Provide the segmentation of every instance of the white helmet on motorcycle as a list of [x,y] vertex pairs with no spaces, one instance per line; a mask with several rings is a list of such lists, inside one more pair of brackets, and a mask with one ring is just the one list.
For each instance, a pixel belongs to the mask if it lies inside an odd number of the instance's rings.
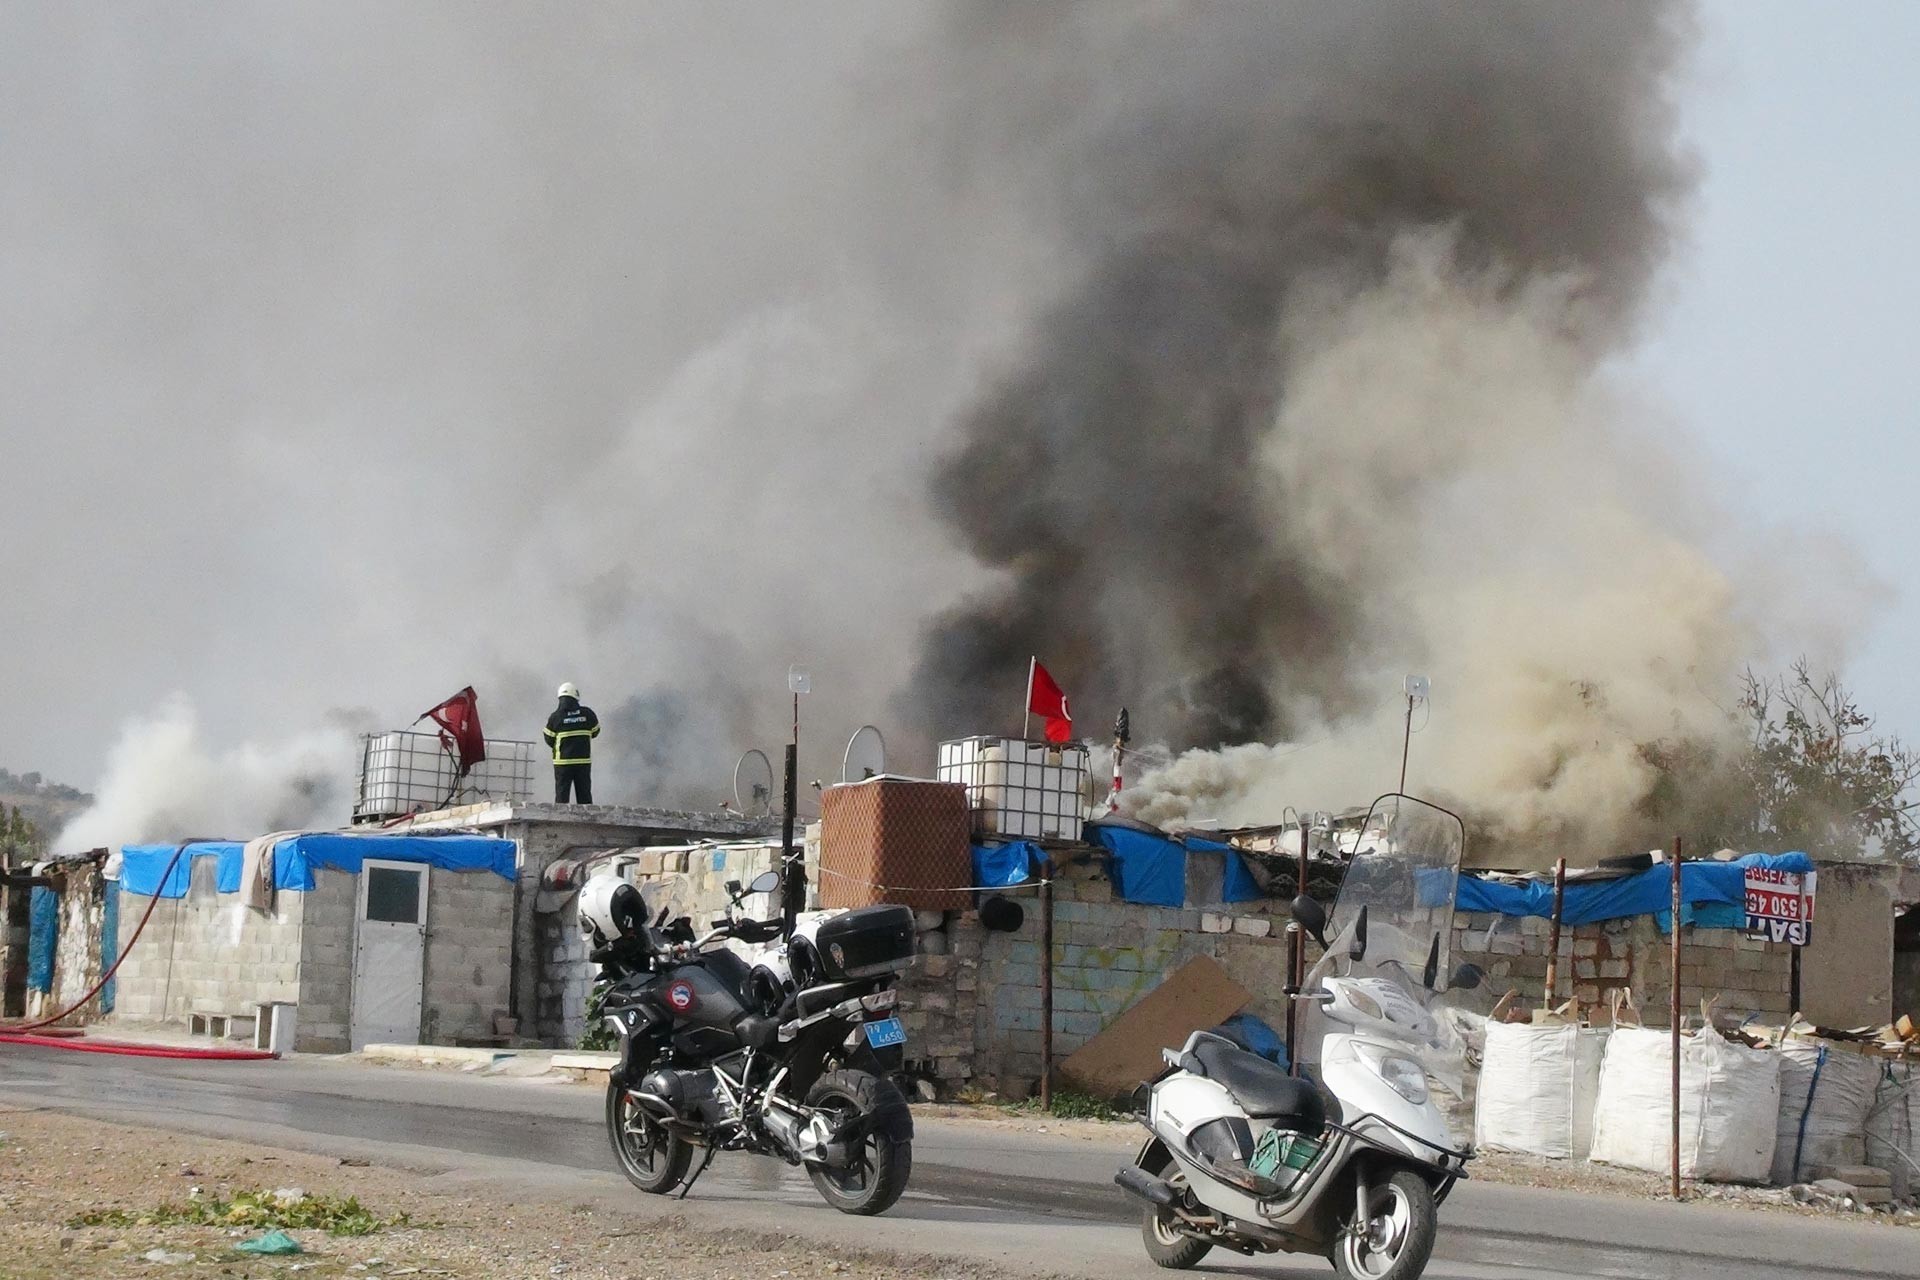
[[580,692],[576,684],[570,681],[561,684],[558,689],[557,696],[563,698],[570,698],[579,699]]
[[647,908],[639,891],[634,885],[615,874],[609,872],[590,878],[580,892],[577,910],[582,933],[602,946],[617,940],[640,938],[646,926]]

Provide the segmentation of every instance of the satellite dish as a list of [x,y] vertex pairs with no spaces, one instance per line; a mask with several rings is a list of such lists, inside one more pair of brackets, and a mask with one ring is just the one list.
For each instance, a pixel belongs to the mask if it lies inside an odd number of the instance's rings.
[[772,812],[773,773],[768,756],[756,749],[749,749],[739,758],[734,772],[733,789],[735,803],[740,812],[749,817],[764,817]]
[[843,758],[843,783],[855,783],[884,773],[886,760],[884,740],[879,729],[867,724],[857,731],[850,739]]

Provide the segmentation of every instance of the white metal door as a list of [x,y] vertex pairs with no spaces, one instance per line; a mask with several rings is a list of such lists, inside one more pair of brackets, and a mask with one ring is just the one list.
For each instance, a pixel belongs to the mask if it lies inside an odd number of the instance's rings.
[[370,860],[364,861],[360,876],[358,921],[352,994],[351,1046],[356,1051],[369,1044],[418,1044],[420,1039],[424,973],[424,938],[429,868],[421,864]]

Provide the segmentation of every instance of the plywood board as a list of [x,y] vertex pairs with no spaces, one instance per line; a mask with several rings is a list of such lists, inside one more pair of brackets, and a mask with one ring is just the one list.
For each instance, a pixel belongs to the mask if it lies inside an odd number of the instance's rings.
[[1179,1048],[1193,1031],[1214,1027],[1249,1004],[1253,997],[1210,957],[1199,956],[1186,963],[1058,1066],[1061,1077],[1075,1087],[1102,1098],[1124,1097],[1165,1068],[1160,1054],[1163,1048]]

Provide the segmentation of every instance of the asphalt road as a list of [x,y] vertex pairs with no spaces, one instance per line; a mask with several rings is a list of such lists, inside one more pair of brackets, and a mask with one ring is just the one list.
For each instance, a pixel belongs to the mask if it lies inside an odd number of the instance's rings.
[[[1109,1181],[1125,1150],[1118,1145],[959,1121],[919,1120],[909,1197],[881,1220],[850,1219],[826,1209],[802,1174],[770,1160],[724,1154],[684,1202],[670,1205],[634,1192],[614,1171],[601,1123],[602,1094],[579,1086],[371,1066],[335,1059],[207,1063],[117,1057],[0,1045],[0,1107],[35,1107],[414,1168],[446,1185],[537,1203],[591,1204],[638,1213],[675,1213],[706,1225],[776,1230],[847,1246],[960,1256],[1022,1270],[1115,1280],[1167,1276],[1146,1262],[1139,1242],[1137,1209]],[[1600,1277],[1642,1280],[1856,1280],[1920,1276],[1920,1236],[1908,1229],[1711,1206],[1650,1203],[1619,1197],[1467,1183],[1444,1205],[1433,1280],[1553,1280]],[[1244,1259],[1217,1251],[1194,1274],[1275,1276],[1332,1274],[1326,1260],[1310,1257]]]

